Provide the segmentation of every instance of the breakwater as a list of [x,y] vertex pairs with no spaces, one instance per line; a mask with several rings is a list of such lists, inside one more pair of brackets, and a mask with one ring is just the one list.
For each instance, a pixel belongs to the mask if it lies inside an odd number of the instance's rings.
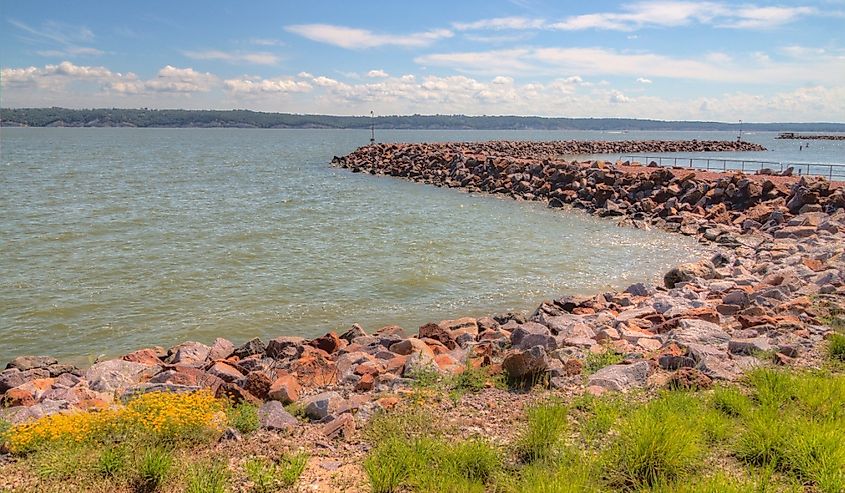
[[841,134],[837,135],[831,134],[800,134],[789,132],[785,133],[782,133],[778,135],[777,139],[794,140],[845,140],[845,135]]
[[[822,179],[707,173],[601,162],[572,162],[526,157],[543,153],[521,143],[522,155],[485,155],[469,144],[370,145],[333,161],[333,165],[354,171],[401,177],[419,182],[546,202],[551,207],[574,207],[636,227],[654,227],[698,238],[717,252],[707,259],[678,266],[665,273],[661,286],[634,284],[623,291],[587,296],[569,296],[544,302],[531,314],[507,313],[478,318],[462,317],[427,324],[413,330],[389,325],[370,332],[357,325],[340,334],[332,332],[314,339],[284,336],[266,342],[255,338],[239,347],[220,337],[211,346],[191,341],[169,348],[146,348],[82,369],[64,365],[50,357],[16,357],[0,375],[0,393],[6,406],[0,413],[15,423],[62,410],[103,408],[137,393],[156,391],[186,392],[210,387],[218,395],[262,405],[262,426],[275,430],[299,425],[278,404],[298,403],[327,436],[343,433],[377,408],[389,405],[381,395],[408,386],[420,372],[458,373],[469,367],[487,368],[491,374],[504,373],[514,382],[546,382],[550,387],[572,389],[583,387],[594,393],[668,384],[705,386],[715,379],[733,380],[764,358],[781,365],[813,365],[829,329],[817,301],[839,302],[845,294],[845,193]],[[584,381],[581,373],[587,353],[617,353],[621,362],[603,368]],[[502,152],[506,144],[485,143],[491,151]]]

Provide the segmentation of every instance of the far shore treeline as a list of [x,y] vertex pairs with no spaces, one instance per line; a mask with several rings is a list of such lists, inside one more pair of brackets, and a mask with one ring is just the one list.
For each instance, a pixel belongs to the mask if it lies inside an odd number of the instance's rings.
[[[49,108],[0,108],[0,125],[10,127],[24,126],[33,127],[178,127],[294,128],[351,129],[368,129],[372,125],[380,129],[463,129],[486,130],[569,130],[618,131],[625,130],[660,131],[739,131],[740,123],[696,121],[670,121],[616,118],[553,118],[529,116],[404,115],[378,116],[340,116],[258,112],[246,110],[166,110],[144,109],[70,109],[53,107]],[[741,123],[742,131],[827,132],[845,132],[845,123]]]

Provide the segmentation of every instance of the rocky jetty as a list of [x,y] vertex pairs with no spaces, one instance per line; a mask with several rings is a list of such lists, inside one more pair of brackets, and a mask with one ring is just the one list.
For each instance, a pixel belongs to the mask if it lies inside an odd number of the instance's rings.
[[[263,428],[277,430],[298,425],[283,406],[294,404],[328,436],[342,436],[377,409],[394,405],[396,398],[418,375],[429,373],[457,374],[469,368],[486,368],[490,374],[505,374],[513,384],[526,383],[598,393],[661,385],[704,386],[715,380],[733,380],[765,359],[784,365],[813,365],[820,345],[830,332],[819,309],[826,302],[840,303],[845,295],[845,192],[824,179],[705,173],[621,163],[559,161],[548,157],[569,143],[481,143],[477,144],[399,144],[367,146],[334,161],[334,165],[355,171],[401,177],[419,182],[544,202],[553,207],[574,207],[638,228],[656,227],[679,234],[694,236],[713,246],[711,258],[677,266],[665,274],[662,286],[635,284],[620,292],[607,292],[589,296],[568,296],[543,302],[531,315],[512,313],[432,322],[412,331],[390,325],[371,332],[357,325],[312,339],[284,335],[268,341],[254,339],[238,346],[221,337],[210,345],[189,341],[168,349],[146,348],[80,370],[47,357],[16,357],[0,374],[1,416],[15,423],[67,410],[106,408],[139,393],[158,391],[187,392],[206,387],[221,397],[257,404]],[[621,363],[610,365],[585,378],[581,372],[590,355],[616,352]]]

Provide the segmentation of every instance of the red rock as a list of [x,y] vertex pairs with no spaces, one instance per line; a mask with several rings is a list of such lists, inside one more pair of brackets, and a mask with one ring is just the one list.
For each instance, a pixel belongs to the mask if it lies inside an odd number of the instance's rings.
[[236,382],[243,378],[243,373],[235,367],[228,363],[221,361],[216,361],[206,372],[215,376],[228,383]]
[[419,339],[432,339],[438,341],[450,350],[455,348],[456,344],[449,330],[442,327],[438,324],[429,323],[420,327],[419,332]]
[[321,387],[337,383],[337,369],[335,363],[320,356],[303,356],[291,365],[291,372],[296,374],[300,384],[305,387]]
[[263,402],[246,390],[233,383],[224,383],[217,389],[216,396],[218,398],[228,399],[234,404],[245,402],[258,406]]
[[477,336],[478,334],[478,325],[476,319],[471,317],[464,317],[453,320],[446,320],[440,321],[437,325],[449,333],[454,338],[464,333],[468,333]]
[[386,371],[392,373],[397,374],[401,373],[405,365],[407,357],[400,355],[386,361]]
[[400,401],[400,397],[391,396],[381,398],[376,401],[378,405],[384,409],[391,409],[395,407]]
[[434,353],[431,348],[420,339],[411,337],[413,338],[408,338],[395,343],[390,346],[389,350],[394,353],[407,356],[413,353],[420,353],[428,356],[433,359],[434,357]]
[[32,393],[23,389],[17,387],[9,390],[4,394],[2,402],[5,407],[22,406],[28,407],[36,404],[36,399]]
[[384,370],[384,366],[380,363],[376,361],[367,361],[356,366],[353,373],[359,375],[370,375],[374,376],[380,374]]
[[273,382],[267,394],[268,398],[279,401],[286,405],[292,402],[299,400],[301,389],[301,387],[295,377],[291,375],[283,375]]
[[374,386],[375,380],[373,374],[368,373],[361,376],[355,386],[356,391],[364,392],[372,390]]
[[120,358],[125,361],[144,364],[144,365],[153,366],[161,365],[162,361],[158,358],[156,350],[146,348],[129,353]]
[[402,327],[395,325],[390,325],[381,328],[374,333],[375,335],[384,336],[395,336],[406,337],[406,331]]
[[802,263],[807,267],[815,272],[819,272],[825,270],[825,266],[824,263],[817,259],[803,258]]
[[580,375],[583,370],[583,363],[581,360],[574,358],[570,358],[563,363],[563,370],[565,375],[572,376]]
[[715,308],[708,306],[704,307],[694,308],[686,311],[680,318],[687,319],[698,319],[717,324],[720,323],[720,317]]
[[455,358],[448,354],[441,354],[435,357],[435,362],[438,366],[440,368],[452,374],[456,374],[461,373],[466,368],[460,364]]
[[310,345],[311,345],[329,354],[336,352],[345,342],[340,339],[336,333],[332,331],[323,336],[310,341]]
[[355,421],[353,416],[348,413],[344,413],[324,425],[321,431],[323,435],[330,439],[339,438],[347,438],[351,437],[355,430]]
[[268,375],[260,371],[254,371],[247,374],[243,387],[252,394],[262,400],[267,397],[271,387],[272,381]]

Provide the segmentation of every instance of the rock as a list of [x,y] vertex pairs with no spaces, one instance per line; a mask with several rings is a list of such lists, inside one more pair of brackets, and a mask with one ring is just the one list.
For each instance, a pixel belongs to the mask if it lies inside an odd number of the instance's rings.
[[341,346],[341,340],[335,332],[330,332],[322,336],[311,341],[310,340],[310,345],[322,350],[329,354],[331,354],[338,350]]
[[421,340],[413,337],[402,340],[391,345],[388,349],[392,352],[401,355],[409,355],[413,353],[420,353],[428,355],[433,358],[434,354],[430,347]]
[[633,295],[642,297],[649,296],[654,293],[654,289],[648,287],[642,283],[635,283],[626,288],[625,292]]
[[149,383],[163,383],[176,385],[193,386],[210,389],[211,391],[216,393],[219,388],[224,382],[218,377],[207,373],[200,369],[189,366],[177,366],[163,371],[150,378]]
[[348,413],[344,413],[324,425],[320,432],[327,438],[332,439],[343,437],[344,438],[349,438],[354,432],[356,426],[354,417]]
[[234,366],[223,361],[217,361],[208,368],[207,373],[215,376],[228,383],[239,382],[244,376],[242,372]]
[[226,399],[235,404],[245,402],[252,405],[259,406],[263,403],[261,400],[254,396],[249,392],[236,384],[223,382],[218,388],[215,395],[217,398]]
[[48,356],[21,356],[15,358],[7,364],[6,369],[17,369],[21,371],[25,371],[34,369],[43,368],[59,363],[55,358]]
[[677,284],[691,281],[697,278],[706,279],[712,279],[715,274],[715,268],[711,262],[707,260],[703,260],[695,263],[690,263],[682,264],[672,269],[664,275],[664,286],[670,289],[675,288]]
[[671,389],[692,390],[703,390],[712,387],[712,379],[697,369],[684,367],[679,369],[671,375],[667,383],[667,387]]
[[27,382],[37,379],[50,378],[50,372],[45,368],[35,368],[24,371],[22,371],[17,368],[9,368],[0,372],[0,395],[12,388],[20,386]]
[[301,391],[301,387],[295,377],[288,375],[282,375],[273,382],[267,395],[271,399],[276,400],[285,405],[289,404],[298,400]]
[[328,391],[305,398],[302,402],[306,416],[313,421],[321,421],[339,409],[343,403],[343,399],[339,393],[332,391]]
[[262,371],[253,371],[248,373],[246,377],[241,383],[244,388],[253,395],[262,400],[266,399],[270,390],[271,386],[273,382],[269,376]]
[[118,390],[130,387],[141,382],[145,376],[150,376],[150,366],[143,364],[116,359],[94,364],[86,371],[84,376],[87,381],[90,388],[94,391],[112,393]]
[[238,442],[243,440],[242,436],[238,430],[231,427],[227,427],[224,431],[219,440],[221,442],[230,441],[234,441]]
[[143,364],[147,366],[158,366],[162,364],[162,362],[159,358],[155,350],[150,348],[146,348],[129,353],[120,358],[125,361]]
[[511,333],[511,344],[515,349],[526,350],[536,346],[543,346],[546,350],[551,351],[557,348],[557,342],[551,333],[548,327],[537,323],[527,322],[519,326]]
[[456,343],[450,331],[446,329],[438,324],[429,323],[420,327],[419,332],[419,339],[427,338],[436,340],[451,350],[456,348]]
[[355,339],[359,337],[363,337],[367,336],[367,335],[363,328],[358,324],[354,324],[342,334],[339,337],[349,343],[352,343]]
[[595,385],[610,390],[623,392],[635,388],[642,387],[645,383],[650,373],[650,367],[647,361],[642,361],[628,365],[611,365],[601,369],[588,379],[588,385],[592,386]]
[[743,339],[730,339],[728,346],[728,351],[733,354],[749,355],[753,355],[756,353],[766,352],[772,350],[772,346],[765,337],[757,337],[759,338]]
[[535,346],[526,350],[518,350],[510,352],[504,359],[502,363],[502,367],[510,379],[517,381],[535,380],[539,379],[546,370],[548,366],[546,349],[542,346]]
[[730,336],[718,325],[707,321],[695,319],[683,319],[678,322],[678,327],[669,332],[668,341],[677,343],[682,346],[688,346],[691,344],[696,344],[714,346],[720,346],[726,344],[730,340]]
[[455,332],[468,333],[475,335],[477,335],[479,331],[476,319],[469,317],[465,317],[453,320],[444,320],[436,324],[453,335],[456,336]]
[[296,427],[298,423],[297,419],[285,410],[284,406],[280,401],[271,400],[262,404],[258,410],[259,425],[261,429],[273,431],[284,431]]
[[298,358],[303,353],[305,341],[302,337],[288,336],[283,336],[270,340],[267,346],[265,353],[268,357],[278,360]]
[[337,383],[337,368],[335,363],[321,356],[304,356],[291,364],[290,371],[296,375],[300,384],[305,387],[323,387]]
[[263,354],[266,348],[260,338],[253,338],[237,348],[231,354],[239,359],[243,359],[258,354]]
[[210,348],[208,358],[213,361],[213,360],[224,359],[230,356],[235,350],[234,344],[228,339],[217,337]]
[[[430,372],[440,372],[440,368],[436,362],[433,353],[414,352],[404,358],[402,372],[402,376],[408,378],[414,378],[421,373]],[[388,370],[389,372],[392,366],[388,363]]]
[[192,365],[196,365],[204,363],[207,359],[210,353],[210,347],[204,344],[197,342],[190,341],[181,344],[171,349],[171,355],[166,362],[171,364]]

